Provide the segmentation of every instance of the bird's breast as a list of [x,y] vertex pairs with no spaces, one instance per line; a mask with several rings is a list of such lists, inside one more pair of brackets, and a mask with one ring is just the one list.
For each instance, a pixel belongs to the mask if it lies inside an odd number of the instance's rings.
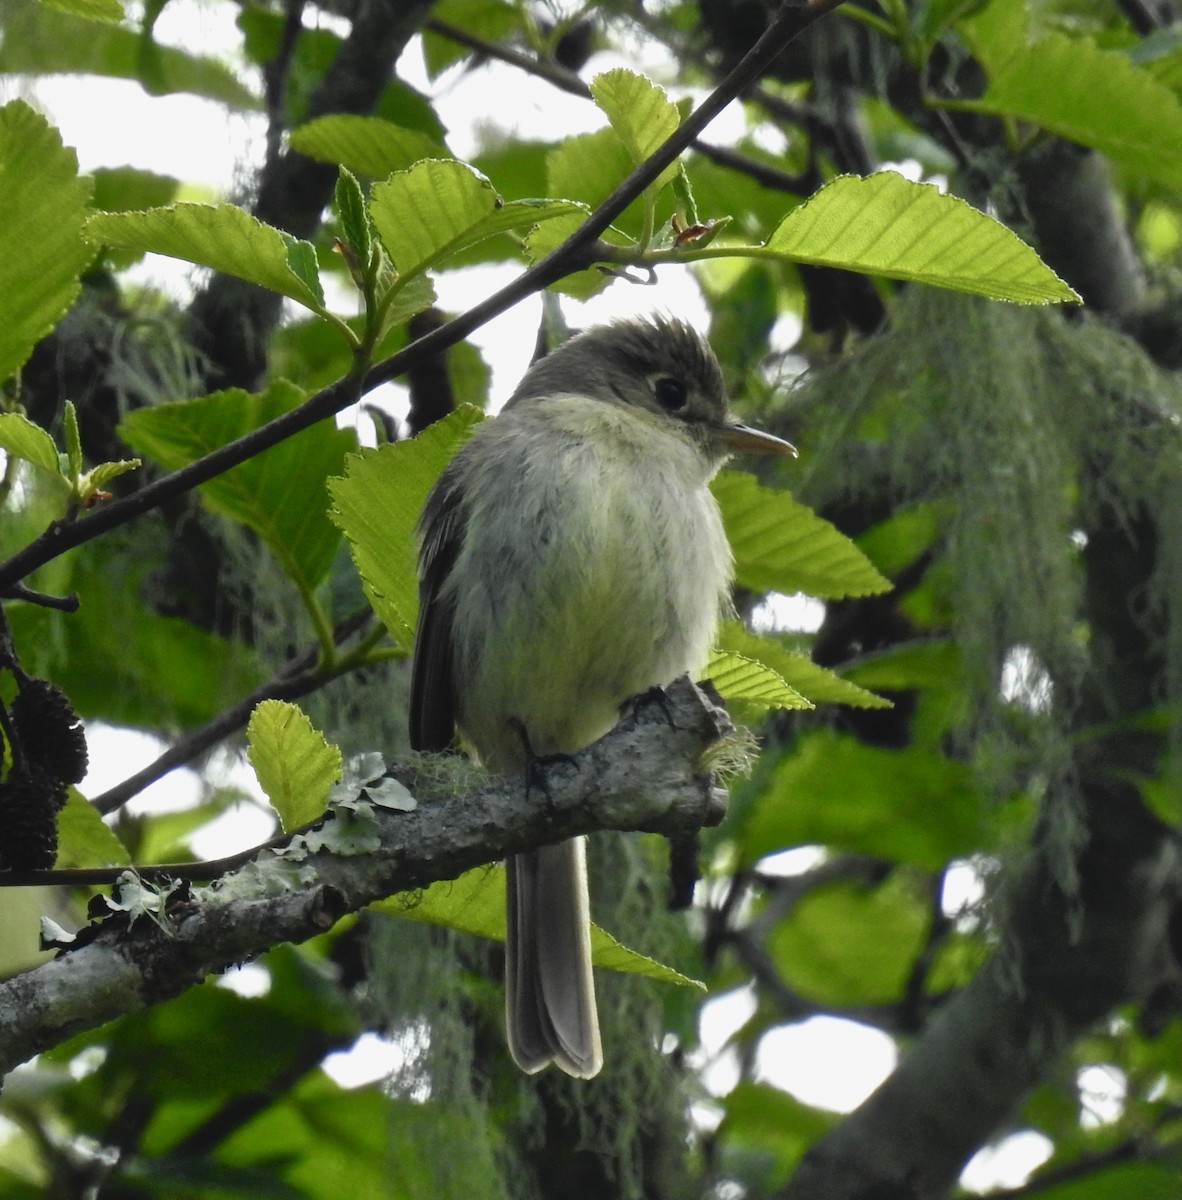
[[536,754],[578,749],[608,731],[628,697],[704,667],[729,589],[732,562],[717,507],[707,485],[709,467],[689,440],[620,419],[613,411],[605,425],[575,412],[556,424],[522,422],[519,430],[500,430],[500,443],[486,457],[496,468],[480,471],[460,559],[451,579],[456,603],[456,687],[461,729],[490,763],[502,769],[521,756],[520,733],[505,733],[520,721]]

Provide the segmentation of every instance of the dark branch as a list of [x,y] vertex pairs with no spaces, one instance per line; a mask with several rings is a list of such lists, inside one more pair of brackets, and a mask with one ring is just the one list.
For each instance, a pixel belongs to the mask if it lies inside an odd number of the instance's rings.
[[508,46],[483,39],[456,27],[447,22],[432,18],[425,23],[425,28],[486,57],[496,59],[543,80],[568,93],[582,98],[591,99],[590,88],[580,76],[557,63],[541,59]]
[[[207,389],[234,386],[255,389],[266,368],[266,344],[282,313],[283,297],[229,275],[215,275],[190,306],[193,342],[203,355]],[[309,102],[308,118],[336,113],[367,114],[372,113],[391,77],[396,60],[421,23],[432,0],[358,0],[348,36]],[[319,227],[330,200],[337,175],[336,168],[289,150],[269,156],[257,184],[257,198],[253,211],[258,218],[299,238],[310,238]],[[298,3],[289,15],[284,37],[293,41],[299,32]],[[280,84],[268,76],[268,106],[278,99],[270,93]],[[284,114],[272,108],[272,124],[284,121]],[[282,69],[282,61],[272,64],[272,75]]]
[[64,596],[56,596],[37,591],[19,583],[13,586],[4,594],[3,599],[10,600],[21,600],[38,606],[65,612],[74,612],[78,610],[80,603],[80,598],[75,592]]
[[[426,28],[488,58],[499,60],[547,82],[567,93],[590,100],[590,88],[580,76],[556,63],[539,58],[502,44],[488,41],[434,18],[426,22]],[[747,175],[763,186],[782,191],[800,193],[807,190],[806,181],[746,156],[730,148],[716,146],[695,137],[689,145],[696,151],[717,164]],[[758,97],[768,108],[775,108],[777,116],[782,119],[788,106],[774,96],[765,96],[761,90]],[[805,110],[793,110],[800,118]]]
[[360,382],[349,377],[322,390],[300,406],[174,473],[166,475],[132,495],[70,524],[57,523],[0,566],[0,593],[52,559],[162,505],[348,406],[362,394],[405,373],[411,367],[449,347],[529,295],[598,260],[598,236],[653,181],[728,104],[756,79],[795,37],[840,4],[842,0],[817,0],[801,8],[785,3],[765,33],[699,108],[587,218],[561,245],[505,287],[465,313],[369,369]]

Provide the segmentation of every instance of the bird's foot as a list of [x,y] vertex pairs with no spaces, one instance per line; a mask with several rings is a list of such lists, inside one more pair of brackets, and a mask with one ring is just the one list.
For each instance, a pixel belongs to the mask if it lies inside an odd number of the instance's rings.
[[665,689],[660,686],[655,686],[628,699],[621,706],[621,715],[637,717],[644,709],[652,707],[659,707],[669,725],[675,724],[673,710],[668,696]]
[[539,755],[534,750],[524,723],[517,718],[510,718],[509,723],[521,742],[526,764],[525,770],[527,797],[531,796],[536,789],[545,796],[547,807],[551,807],[551,791],[547,775],[548,769],[558,764],[562,764],[574,768],[576,764],[573,755],[562,753]]

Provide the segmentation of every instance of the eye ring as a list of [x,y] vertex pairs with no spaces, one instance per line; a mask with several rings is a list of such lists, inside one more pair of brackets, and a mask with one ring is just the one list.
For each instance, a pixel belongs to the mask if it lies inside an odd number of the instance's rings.
[[667,376],[662,376],[655,379],[652,384],[654,397],[659,405],[668,412],[678,412],[685,408],[688,401],[688,391],[685,384],[681,380]]

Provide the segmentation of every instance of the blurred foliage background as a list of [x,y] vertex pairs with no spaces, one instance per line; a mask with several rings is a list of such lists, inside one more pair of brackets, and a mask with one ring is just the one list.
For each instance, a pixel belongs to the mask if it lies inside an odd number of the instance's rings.
[[[744,574],[726,646],[799,671],[799,653],[832,670],[810,710],[735,705],[763,747],[754,773],[733,786],[729,820],[703,838],[703,878],[688,914],[666,912],[667,848],[646,836],[601,835],[592,850],[596,921],[627,944],[706,983],[706,992],[601,971],[607,1067],[594,1083],[515,1073],[501,1045],[498,943],[383,911],[363,914],[304,947],[278,946],[250,969],[61,1044],[8,1077],[0,1103],[0,1197],[645,1197],[923,1197],[980,1192],[1068,1200],[1182,1195],[1182,860],[1178,838],[1182,665],[1182,291],[1182,16],[1173,0],[884,0],[843,5],[811,27],[746,91],[726,137],[699,138],[676,185],[630,207],[608,237],[626,250],[689,211],[737,241],[760,244],[824,182],[889,166],[940,186],[1019,233],[1082,298],[1082,306],[1018,307],[900,280],[752,256],[655,267],[709,331],[743,416],[798,443],[802,458],[774,479],[851,537],[894,588],[808,601]],[[196,94],[257,125],[232,195],[211,196],[185,179],[111,162],[94,171],[90,201],[52,174],[61,147],[0,172],[6,215],[38,203],[116,213],[190,199],[228,199],[315,248],[332,309],[358,329],[333,191],[342,161],[364,181],[461,147],[507,201],[550,196],[595,205],[633,165],[613,131],[521,137],[508,78],[579,98],[598,72],[626,63],[682,98],[703,96],[760,35],[776,7],[767,0],[573,3],[559,0],[202,1],[237,30],[231,51],[202,46],[200,9],[183,46],[157,40],[156,23],[183,0],[3,0],[0,72],[7,99],[60,74],[131,79],[151,98]],[[62,816],[59,867],[187,860],[194,835],[231,808],[263,810],[227,773],[255,695],[294,697],[344,753],[405,749],[406,646],[381,640],[324,494],[359,439],[398,440],[460,404],[488,404],[491,354],[461,342],[335,433],[320,425],[223,479],[48,563],[30,581],[40,591],[81,596],[78,612],[6,602],[10,642],[25,673],[57,683],[87,723],[94,757],[114,727],[151,733],[198,771],[185,803],[163,812],[128,804],[145,781],[70,800]],[[352,348],[329,322],[218,269],[191,277],[183,298],[160,287],[129,248],[87,254],[80,290],[4,394],[64,446],[64,400],[73,401],[88,462],[146,461],[108,486],[120,496],[278,414],[350,371]],[[60,483],[7,455],[0,550],[13,555],[62,513]],[[37,914],[81,923],[84,893],[6,889],[0,964],[10,974],[36,962]],[[579,323],[592,292],[639,311],[652,301],[626,279],[583,271],[547,299],[546,324]],[[519,270],[521,238],[483,240],[448,261],[439,294],[482,296],[487,269]],[[23,319],[22,280],[63,260],[6,216],[7,327]],[[383,354],[441,323],[454,304],[421,293],[382,337]],[[385,1066],[355,1086],[324,1060],[356,1044]],[[447,127],[439,113],[459,86],[481,99],[464,126]],[[159,421],[158,405],[231,388],[226,400]],[[426,86],[404,79],[412,56],[425,63]]]

